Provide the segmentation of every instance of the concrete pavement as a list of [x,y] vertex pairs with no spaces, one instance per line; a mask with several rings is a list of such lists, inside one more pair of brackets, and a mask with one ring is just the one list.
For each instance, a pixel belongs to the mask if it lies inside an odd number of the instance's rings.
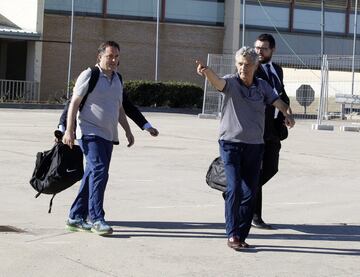
[[160,132],[159,137],[154,138],[132,125],[136,141],[133,147],[127,149],[122,132],[122,142],[114,150],[105,202],[106,219],[112,224],[115,233],[110,237],[102,237],[89,233],[70,233],[65,230],[65,220],[78,188],[78,183],[55,197],[52,214],[47,213],[50,196],[44,194],[34,200],[35,192],[29,183],[34,165],[36,152],[51,148],[53,131],[60,114],[59,110],[24,110],[0,109],[0,225],[17,228],[23,232],[0,232],[0,276],[213,276],[360,276],[360,176],[359,172],[360,156],[360,133],[342,132],[336,127],[334,132],[310,130],[312,121],[299,121],[283,144],[280,162],[280,173],[264,187],[264,219],[275,226],[276,230],[260,230],[252,228],[247,242],[255,247],[238,253],[227,247],[224,232],[223,201],[220,192],[210,189],[205,183],[205,175],[210,163],[218,154],[217,136],[218,120],[200,119],[193,115],[146,113],[146,117]]

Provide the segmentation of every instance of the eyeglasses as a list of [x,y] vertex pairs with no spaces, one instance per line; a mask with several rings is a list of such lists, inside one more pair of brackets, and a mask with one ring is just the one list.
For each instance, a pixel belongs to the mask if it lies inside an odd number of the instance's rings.
[[265,47],[257,47],[259,46],[255,47],[256,50],[261,51],[267,51],[271,48]]

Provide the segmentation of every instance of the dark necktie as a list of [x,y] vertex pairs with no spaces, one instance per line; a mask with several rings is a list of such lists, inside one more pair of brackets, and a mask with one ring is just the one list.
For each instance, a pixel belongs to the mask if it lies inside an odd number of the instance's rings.
[[271,85],[273,89],[274,87],[279,95],[281,92],[281,86],[279,81],[276,75],[271,71],[271,67],[270,64],[266,64],[267,71],[270,82],[270,86]]

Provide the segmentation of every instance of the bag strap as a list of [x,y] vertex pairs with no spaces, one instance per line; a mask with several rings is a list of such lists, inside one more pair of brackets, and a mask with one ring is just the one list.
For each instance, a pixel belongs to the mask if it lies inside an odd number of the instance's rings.
[[92,92],[96,85],[99,78],[100,72],[99,68],[96,65],[95,67],[91,67],[91,76],[89,80],[88,89],[81,102],[79,106],[79,111],[81,111],[87,99],[88,95]]
[[48,213],[51,213],[52,208],[53,200],[56,194],[53,194],[52,198],[51,199],[49,204],[49,208]]
[[[53,202],[54,196],[55,198],[56,193],[54,194],[53,194],[52,198],[50,200],[48,213],[51,213]],[[37,198],[41,195],[42,191],[38,192],[35,196],[35,198]]]
[[119,72],[116,72],[120,80],[121,85],[123,85],[123,81],[122,76]]
[[[88,96],[94,89],[98,81],[100,73],[100,69],[96,66],[95,67],[91,67],[91,76],[89,80],[88,88],[87,92],[84,96],[79,106],[79,111],[81,111],[86,101]],[[122,77],[120,73],[116,72],[120,80],[120,82],[123,86],[123,82]]]

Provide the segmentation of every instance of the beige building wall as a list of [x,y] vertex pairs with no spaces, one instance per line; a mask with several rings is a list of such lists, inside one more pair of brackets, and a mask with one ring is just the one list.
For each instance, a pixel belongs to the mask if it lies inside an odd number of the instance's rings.
[[[101,42],[107,40],[116,40],[121,46],[121,56],[119,69],[125,80],[155,80],[155,52],[156,22],[135,21],[76,16],[74,22],[74,33],[72,63],[72,79],[76,77],[83,69],[96,63],[96,49]],[[208,53],[222,53],[224,31],[224,27],[213,27],[179,24],[161,23],[159,31],[159,69],[158,76],[160,81],[174,80],[191,82],[203,86],[204,80],[195,73],[195,59],[206,61]],[[70,16],[45,14],[44,21],[43,39],[48,42],[43,43],[41,101],[54,101],[55,98],[65,94],[67,79],[69,44],[70,22]]]

